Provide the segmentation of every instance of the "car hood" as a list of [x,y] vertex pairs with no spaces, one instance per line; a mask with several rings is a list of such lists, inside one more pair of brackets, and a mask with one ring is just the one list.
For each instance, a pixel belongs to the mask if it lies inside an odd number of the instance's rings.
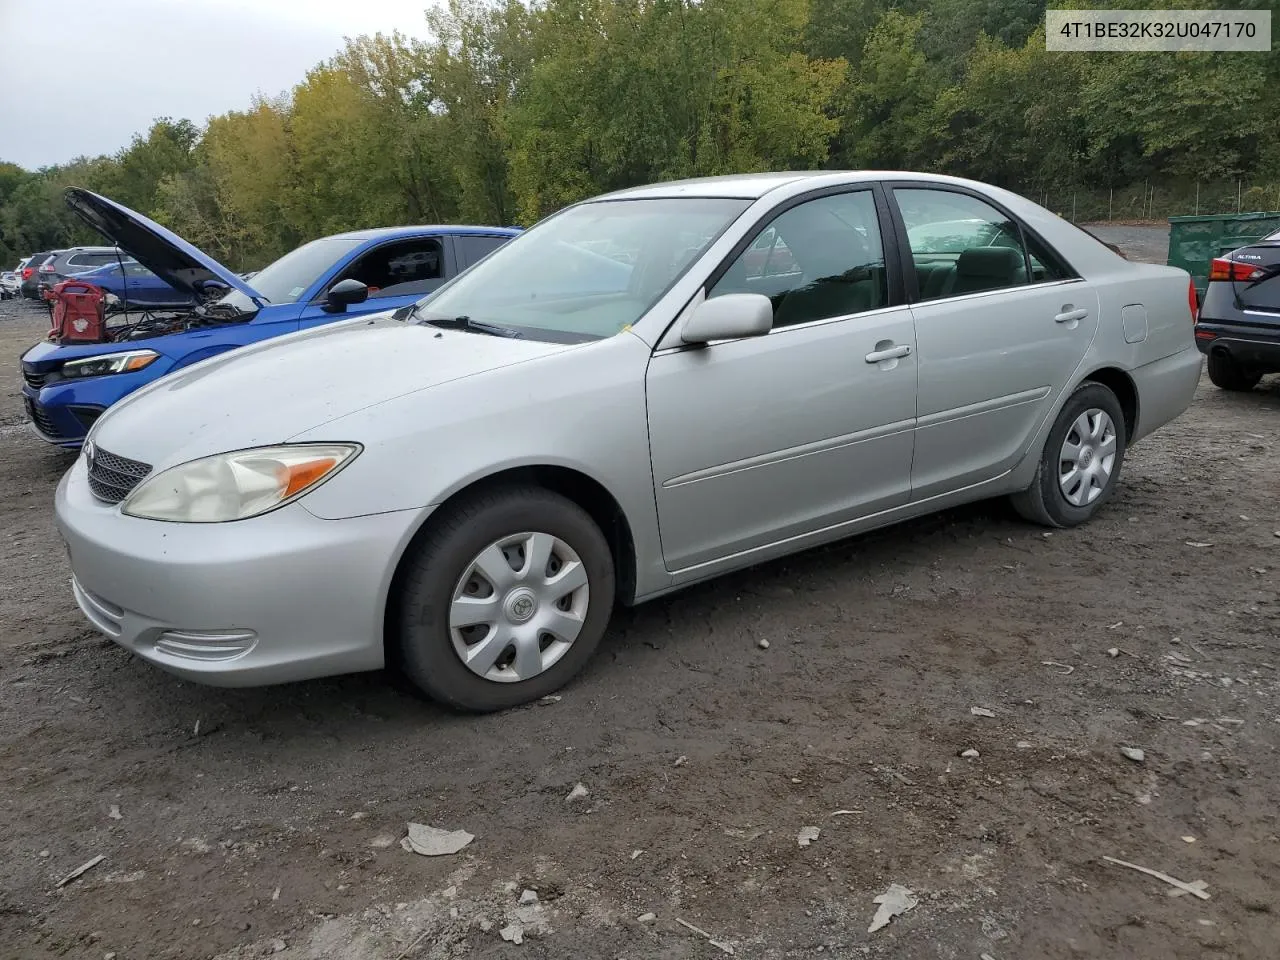
[[71,187],[65,191],[65,202],[78,217],[113,243],[126,251],[142,264],[173,287],[194,296],[198,293],[196,284],[212,280],[245,294],[262,304],[266,299],[236,274],[179,236],[144,216],[107,198],[81,188]]
[[[161,469],[210,454],[281,443],[324,424],[391,399],[582,346],[501,337],[444,329],[396,320],[390,313],[344,321],[228,352],[163,377],[111,407],[95,424],[90,437],[99,448]],[[334,440],[360,442],[360,437],[334,436]]]

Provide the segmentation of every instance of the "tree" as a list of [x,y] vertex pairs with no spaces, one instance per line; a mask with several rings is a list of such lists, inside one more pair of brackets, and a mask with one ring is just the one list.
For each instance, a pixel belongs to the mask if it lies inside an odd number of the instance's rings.
[[160,182],[166,177],[190,170],[194,163],[192,154],[200,133],[191,121],[160,118],[155,121],[146,136],[134,135],[130,145],[117,155],[104,185],[113,198],[126,205],[141,211],[152,211],[156,206]]
[[1085,112],[1077,100],[1084,60],[1073,54],[1046,51],[1042,29],[1016,49],[982,34],[966,64],[963,83],[946,91],[939,103],[949,132],[943,159],[946,170],[1009,187],[1079,182],[1086,168],[1087,141]]
[[[273,100],[257,97],[248,111],[228,113],[210,120],[201,144],[200,155],[208,178],[188,180],[186,188],[177,186],[184,178],[177,178],[165,202],[192,211],[202,208],[210,216],[215,208],[220,230],[228,234],[241,260],[260,265],[292,249],[307,234],[290,219],[295,187],[295,157],[289,134],[290,101],[285,97]],[[197,190],[202,203],[194,204],[195,198],[182,192],[187,189]],[[173,216],[181,216],[174,207]]]
[[893,10],[884,14],[869,35],[851,79],[838,156],[850,166],[888,169],[933,168],[938,165],[948,140],[944,113],[937,104],[944,88],[943,75],[936,65],[929,62],[918,41],[926,18],[922,15],[909,16]]

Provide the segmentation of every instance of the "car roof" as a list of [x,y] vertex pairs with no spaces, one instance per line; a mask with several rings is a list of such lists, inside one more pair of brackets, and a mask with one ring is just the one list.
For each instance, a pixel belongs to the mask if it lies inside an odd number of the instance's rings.
[[670,197],[691,197],[758,199],[773,190],[801,179],[822,176],[822,171],[805,172],[775,172],[682,179],[622,189],[596,197],[590,201]]
[[421,225],[379,228],[350,231],[323,238],[330,239],[379,240],[443,233],[457,235],[495,235],[513,237],[521,232],[520,228],[468,225]]
[[684,179],[623,189],[595,197],[588,201],[619,200],[684,197],[758,199],[775,190],[805,181],[813,188],[872,181],[921,181],[978,187],[990,191],[990,185],[950,176],[910,171],[876,170],[816,170],[812,171],[785,171]]

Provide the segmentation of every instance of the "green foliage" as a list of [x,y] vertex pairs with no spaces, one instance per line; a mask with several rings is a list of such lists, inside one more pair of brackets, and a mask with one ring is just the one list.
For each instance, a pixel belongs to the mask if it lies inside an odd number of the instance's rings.
[[846,166],[890,169],[933,168],[939,159],[935,147],[945,136],[944,118],[938,110],[944,88],[941,70],[927,59],[918,42],[926,18],[921,13],[911,17],[893,9],[883,15],[868,36],[850,83],[840,158]]
[[[1190,184],[1236,177],[1261,179],[1271,187],[1241,193],[1250,203],[1274,196],[1280,174],[1280,54],[1064,54],[1045,51],[1044,0],[449,0],[426,10],[429,40],[410,40],[398,34],[356,37],[286,94],[213,118],[202,129],[187,120],[160,118],[113,156],[81,159],[33,172],[0,162],[0,262],[5,266],[36,248],[95,241],[66,210],[61,191],[71,183],[101,192],[164,223],[235,268],[259,267],[313,236],[364,226],[432,222],[530,223],[563,206],[600,192],[657,180],[733,172],[834,166],[942,170],[1044,196],[1141,197],[1140,209],[1150,210],[1155,182]],[[1055,0],[1054,7],[1201,7],[1197,0]],[[1274,0],[1238,0],[1237,7],[1269,10]]]

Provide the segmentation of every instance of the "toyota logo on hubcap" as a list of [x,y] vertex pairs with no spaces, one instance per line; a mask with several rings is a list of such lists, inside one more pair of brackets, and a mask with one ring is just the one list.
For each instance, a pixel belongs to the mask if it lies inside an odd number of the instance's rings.
[[512,621],[521,622],[529,620],[536,611],[537,603],[535,598],[530,592],[522,590],[512,595],[507,602],[507,614]]

